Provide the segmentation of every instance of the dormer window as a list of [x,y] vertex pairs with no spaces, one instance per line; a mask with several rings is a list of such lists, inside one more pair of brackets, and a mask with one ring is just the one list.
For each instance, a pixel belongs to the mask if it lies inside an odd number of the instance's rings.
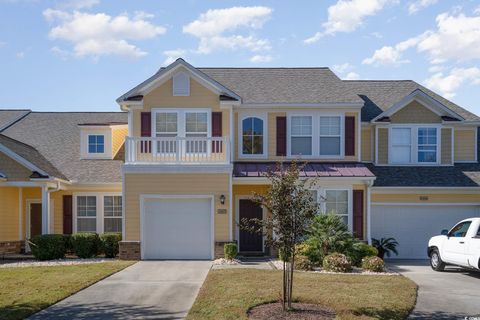
[[190,78],[188,74],[184,72],[179,72],[173,76],[173,96],[189,96],[190,94]]
[[89,135],[88,138],[88,153],[98,153],[103,154],[105,151],[105,139],[104,135]]

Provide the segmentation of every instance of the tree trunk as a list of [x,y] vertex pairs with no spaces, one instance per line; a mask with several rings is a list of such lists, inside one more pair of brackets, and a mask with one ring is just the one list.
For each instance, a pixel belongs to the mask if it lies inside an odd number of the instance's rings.
[[285,305],[287,293],[287,266],[286,261],[283,261],[283,288],[282,303],[282,307],[283,311],[286,311],[286,307]]
[[290,285],[289,289],[288,304],[288,309],[290,310],[292,309],[292,305],[293,287],[293,279],[294,269],[295,253],[293,252],[292,254],[290,272],[290,281],[289,285]]

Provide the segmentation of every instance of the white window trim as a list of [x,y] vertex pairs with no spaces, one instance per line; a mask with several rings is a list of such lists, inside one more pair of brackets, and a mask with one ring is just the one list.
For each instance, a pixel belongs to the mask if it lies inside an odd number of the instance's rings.
[[[266,113],[245,113],[243,114],[239,114],[238,121],[238,157],[245,159],[266,159],[268,156],[268,132],[267,121],[268,121]],[[263,122],[263,154],[243,154],[243,120],[248,118],[260,118]]]
[[[78,232],[77,227],[77,197],[82,196],[96,196],[96,206],[97,210],[96,215],[96,233],[100,234],[104,233],[104,196],[122,196],[122,192],[111,192],[107,193],[101,192],[83,192],[79,193],[73,193],[73,232],[76,233]],[[123,229],[125,222],[124,212],[123,207],[123,196],[122,199],[122,229]]]
[[[287,158],[292,159],[298,158],[305,159],[341,159],[345,158],[345,127],[344,129],[345,121],[345,113],[334,113],[318,111],[297,111],[295,112],[287,113]],[[312,116],[312,155],[304,155],[300,156],[291,154],[291,117],[296,116],[307,116]],[[320,155],[320,117],[340,117],[340,154],[331,156],[327,155]]]
[[[411,165],[424,166],[439,165],[441,161],[441,130],[442,126],[437,124],[396,124],[388,127],[388,165]],[[392,128],[411,128],[411,162],[400,163],[392,162],[391,158],[392,152]],[[436,162],[418,162],[418,128],[436,128],[437,132],[437,149]]]
[[[312,142],[311,147],[311,153],[313,154],[307,155],[308,154],[302,155],[298,155],[296,154],[291,156],[306,157],[310,157],[314,155],[313,147],[314,133],[314,124],[315,120],[313,116],[305,114],[301,115],[297,114],[291,114],[288,119],[287,128],[291,128],[288,135],[289,143],[286,143],[289,145],[290,149],[288,149],[289,154],[291,154],[291,142],[292,138],[297,137],[310,137]],[[291,131],[292,127],[293,127],[292,122],[292,121],[294,117],[310,117],[311,121],[311,134],[309,135],[293,135]]]
[[[190,76],[187,72],[181,71],[179,72],[178,72],[172,76],[172,96],[190,96],[190,87],[191,85]],[[180,75],[185,75],[187,78],[187,91],[183,94],[176,94],[175,91],[175,78]]]
[[[110,127],[106,127],[100,128],[93,127],[83,128],[83,126],[80,130],[80,159],[112,159],[112,130]],[[88,140],[90,135],[104,135],[104,153],[89,153],[88,146]]]
[[180,108],[182,109],[176,108],[152,108],[151,111],[152,115],[151,120],[151,127],[152,129],[151,134],[154,139],[157,133],[156,122],[156,113],[177,113],[177,137],[186,137],[186,113],[192,112],[201,113],[207,113],[207,137],[210,138],[211,136],[211,108]]
[[310,189],[317,192],[317,204],[319,204],[319,207],[322,214],[327,214],[326,209],[326,191],[347,191],[347,198],[348,204],[347,202],[348,224],[348,228],[350,232],[353,232],[353,191],[352,187],[342,187],[334,187],[318,188],[316,189],[314,188]]

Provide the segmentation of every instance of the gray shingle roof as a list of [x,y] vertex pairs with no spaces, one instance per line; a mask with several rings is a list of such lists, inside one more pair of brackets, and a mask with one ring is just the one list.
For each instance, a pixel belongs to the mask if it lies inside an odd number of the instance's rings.
[[0,133],[0,144],[6,147],[21,157],[47,173],[50,177],[54,177],[66,180],[67,178],[49,161],[33,147],[4,135]]
[[358,94],[364,101],[365,105],[362,111],[362,121],[369,121],[398,102],[403,98],[417,89],[419,89],[444,105],[467,120],[472,121],[479,121],[480,117],[470,112],[421,85],[411,80],[347,80],[343,81],[350,90]]
[[286,103],[309,103],[313,104],[330,103],[362,103],[363,101],[328,68],[197,68],[202,72],[231,90],[242,97],[242,103],[249,104]]
[[0,109],[0,132],[4,129],[30,112],[31,112],[31,110],[25,109]]
[[59,113],[51,112],[32,112],[20,121],[3,132],[3,134],[7,136],[27,144],[35,148],[62,173],[69,180],[79,183],[108,183],[121,182],[121,167],[124,161],[118,160],[80,160],[80,129],[78,124],[83,123],[114,122],[123,122],[127,121],[127,114],[118,112],[63,112]]
[[457,164],[453,166],[441,166],[431,167],[419,166],[415,167],[409,166],[381,166],[367,165],[371,172],[377,177],[373,186],[386,187],[480,187],[480,164],[476,163],[470,164]]

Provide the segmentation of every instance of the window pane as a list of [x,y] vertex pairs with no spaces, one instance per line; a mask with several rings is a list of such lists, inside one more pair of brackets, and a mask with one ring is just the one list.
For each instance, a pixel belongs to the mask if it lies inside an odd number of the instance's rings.
[[253,154],[263,154],[263,137],[261,136],[254,136],[253,139]]
[[333,117],[322,117],[324,116],[320,117],[320,134],[321,136],[328,135],[340,135],[340,117],[337,116]]
[[312,133],[312,117],[310,116],[293,116],[291,119],[291,135],[311,135]]
[[254,118],[253,123],[253,127],[254,129],[253,134],[256,135],[263,135],[263,120],[262,120],[258,118]]
[[104,232],[121,232],[122,230],[122,219],[120,218],[105,218],[104,221]]
[[77,231],[80,232],[96,232],[96,218],[78,218],[77,221]]
[[253,149],[253,137],[251,136],[243,136],[242,149],[243,154],[251,154]]
[[92,135],[89,135],[88,138],[88,143],[91,144],[95,144],[96,142],[96,136]]
[[294,155],[312,155],[312,138],[310,137],[292,137],[291,140],[291,154]]
[[392,144],[395,145],[410,145],[411,143],[411,129],[409,128],[393,128],[392,131]]
[[160,113],[156,113],[156,129],[157,133],[173,132],[173,133],[177,132],[177,114],[175,113],[166,113],[162,112]]
[[242,120],[242,154],[263,154],[263,120],[254,117],[250,117]]
[[245,135],[252,134],[253,130],[253,123],[252,118],[247,118],[242,121],[242,125],[243,135]]
[[104,136],[102,135],[98,135],[97,138],[97,144],[104,144]]
[[320,155],[340,155],[340,137],[320,137]]
[[189,112],[191,113],[186,113],[186,131],[189,132],[207,132],[207,113],[203,112],[201,113],[197,113]]
[[411,147],[409,146],[394,146],[396,147],[392,147],[391,162],[394,163],[407,163],[411,162]]

